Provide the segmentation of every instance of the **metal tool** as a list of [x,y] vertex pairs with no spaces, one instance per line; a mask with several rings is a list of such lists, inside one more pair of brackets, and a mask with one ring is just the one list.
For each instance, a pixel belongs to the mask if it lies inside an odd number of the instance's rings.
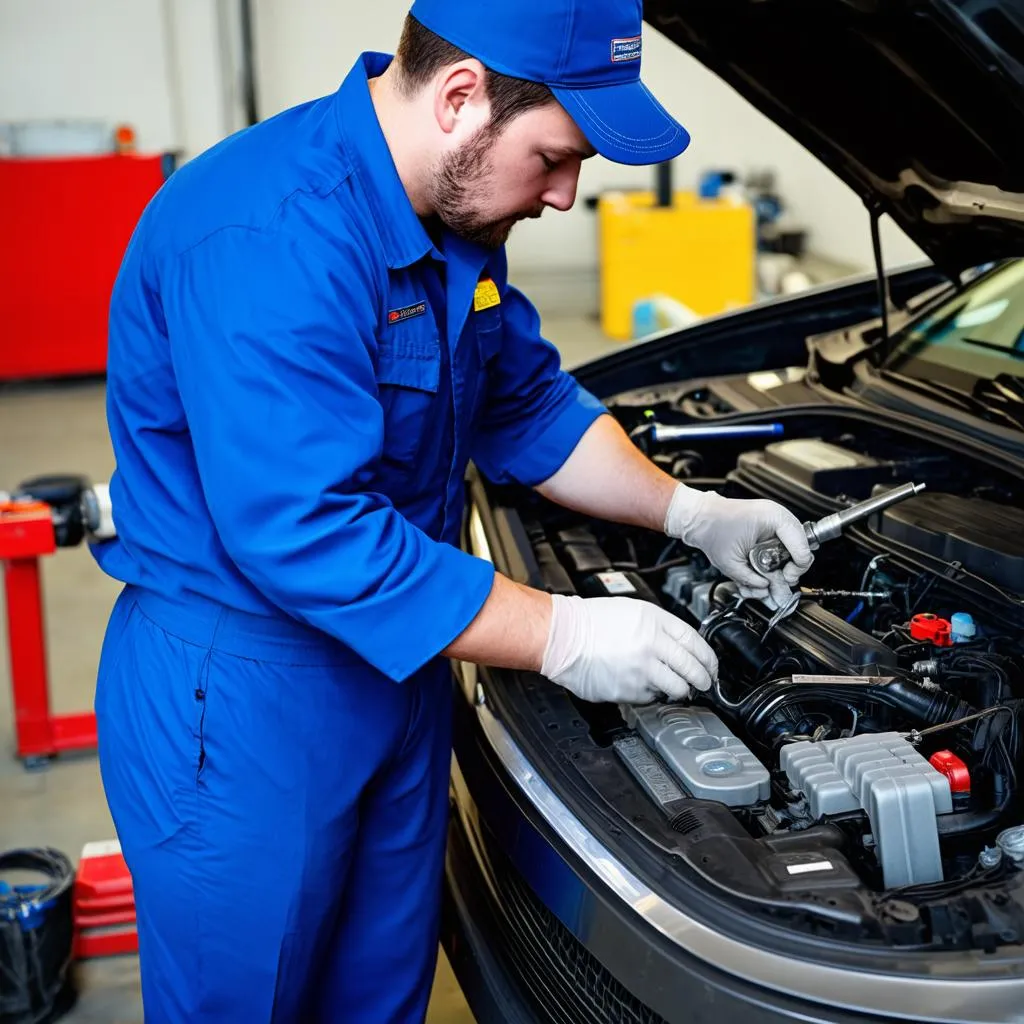
[[675,443],[697,442],[726,439],[769,438],[782,436],[785,430],[783,423],[739,423],[729,424],[711,423],[665,424],[650,418],[632,429],[629,436],[641,449],[647,451],[656,446]]
[[[908,483],[899,487],[873,497],[815,521],[808,521],[803,524],[809,546],[812,551],[817,550],[824,542],[838,538],[845,527],[855,523],[919,493],[925,489],[926,484]],[[780,540],[774,538],[755,545],[750,551],[749,560],[752,567],[758,572],[765,575],[778,569],[792,558],[790,553]]]
[[871,600],[887,600],[891,598],[891,591],[885,590],[852,590],[800,587],[801,596],[812,599],[833,598],[853,598]]
[[786,617],[796,610],[802,597],[801,593],[794,593],[788,602],[777,609],[769,621],[762,636],[762,641],[766,639],[779,623]]
[[687,424],[681,425],[656,423],[652,427],[652,439],[658,443],[735,438],[777,437],[783,434],[784,426],[780,423],[757,424],[753,423],[741,424]]

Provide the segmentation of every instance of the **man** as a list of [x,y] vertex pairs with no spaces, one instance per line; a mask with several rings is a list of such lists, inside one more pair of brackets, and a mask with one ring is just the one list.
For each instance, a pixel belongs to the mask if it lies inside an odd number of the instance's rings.
[[[518,480],[556,501],[603,517],[653,527],[698,547],[753,595],[780,602],[810,558],[799,522],[774,503],[734,501],[689,490],[655,468],[560,367],[528,301],[507,283],[502,243],[517,220],[573,206],[581,161],[596,151],[626,164],[662,161],[680,154],[689,138],[640,84],[640,0],[416,0],[395,58],[363,55],[335,95],[295,108],[229,139],[176,172],[149,206],[128,248],[112,301],[107,410],[118,466],[111,488],[119,537],[94,549],[102,568],[125,583],[105,638],[97,696],[102,777],[136,891],[146,1021],[408,1022],[424,1015],[434,968],[447,803],[451,685],[445,656],[541,673],[586,700],[640,702],[708,689],[717,670],[714,654],[694,631],[664,610],[631,600],[553,597],[513,583],[457,547],[464,470],[470,458],[494,480]],[[776,534],[795,556],[786,573],[765,581],[745,565],[750,546]]]

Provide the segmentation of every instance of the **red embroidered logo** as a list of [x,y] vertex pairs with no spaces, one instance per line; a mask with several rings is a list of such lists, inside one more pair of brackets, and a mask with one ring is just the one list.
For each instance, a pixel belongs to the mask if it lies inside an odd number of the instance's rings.
[[422,315],[426,312],[426,301],[420,301],[418,302],[401,308],[390,310],[387,315],[388,323],[392,325]]

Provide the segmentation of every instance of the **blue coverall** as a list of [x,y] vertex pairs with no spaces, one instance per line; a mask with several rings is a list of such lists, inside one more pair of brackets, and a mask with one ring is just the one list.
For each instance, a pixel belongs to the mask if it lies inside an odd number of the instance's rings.
[[144,1002],[148,1022],[413,1021],[423,1017],[435,963],[450,757],[451,678],[440,652],[470,623],[490,592],[493,567],[457,549],[467,460],[494,479],[536,484],[556,471],[603,408],[564,373],[528,300],[507,284],[505,259],[445,233],[434,244],[406,196],[376,118],[367,83],[387,67],[389,56],[364,53],[335,95],[297,107],[230,138],[175,172],[145,211],[127,251],[112,298],[107,413],[118,466],[111,487],[117,538],[93,547],[101,568],[124,583],[105,638],[96,701],[103,782],[136,891]]

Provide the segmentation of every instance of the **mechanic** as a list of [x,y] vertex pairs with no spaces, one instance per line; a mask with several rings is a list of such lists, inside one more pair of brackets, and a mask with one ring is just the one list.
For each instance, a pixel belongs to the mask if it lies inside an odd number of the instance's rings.
[[[626,598],[555,597],[513,583],[458,547],[467,460],[495,481],[518,481],[575,510],[660,530],[700,549],[749,593],[780,603],[811,558],[799,521],[773,502],[731,500],[687,488],[652,466],[596,401],[563,372],[528,300],[508,284],[503,244],[516,221],[573,206],[581,161],[595,152],[625,164],[655,163],[678,156],[689,137],[640,84],[640,0],[416,0],[394,57],[364,53],[337,92],[239,132],[175,172],[146,210],[128,247],[111,302],[107,414],[118,466],[111,489],[118,537],[93,548],[102,569],[126,584],[110,619],[99,669],[97,705],[102,779],[135,888],[146,1021],[412,1022],[423,1018],[435,969],[450,757],[451,676],[445,657],[542,673],[587,701],[646,702],[659,695],[679,700],[712,684],[716,657],[695,631],[662,609]],[[746,567],[750,546],[775,535],[789,548],[794,561],[768,581]]]

